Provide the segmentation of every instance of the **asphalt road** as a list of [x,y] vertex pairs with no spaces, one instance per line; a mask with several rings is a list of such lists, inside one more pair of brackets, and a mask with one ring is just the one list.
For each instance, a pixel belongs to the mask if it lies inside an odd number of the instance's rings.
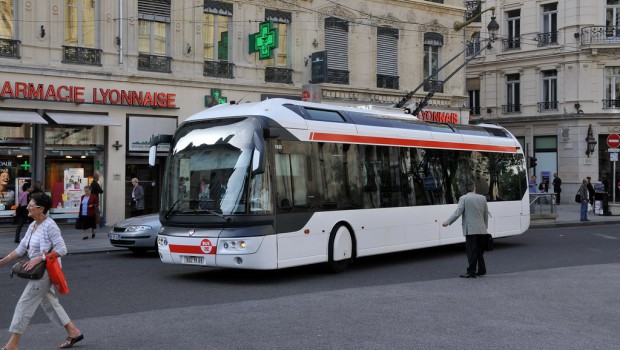
[[[75,348],[94,349],[401,349],[613,349],[620,345],[620,233],[616,225],[529,230],[525,235],[496,240],[496,249],[486,255],[489,276],[475,279],[461,279],[457,276],[465,271],[466,261],[463,244],[359,259],[346,273],[331,275],[320,265],[274,271],[252,271],[211,269],[161,264],[156,253],[143,255],[121,252],[69,255],[62,260],[72,291],[60,301],[87,338]],[[39,309],[22,340],[22,349],[53,349],[63,340],[65,332],[51,324]],[[26,281],[8,278],[0,279],[0,331],[4,343],[15,304]]]

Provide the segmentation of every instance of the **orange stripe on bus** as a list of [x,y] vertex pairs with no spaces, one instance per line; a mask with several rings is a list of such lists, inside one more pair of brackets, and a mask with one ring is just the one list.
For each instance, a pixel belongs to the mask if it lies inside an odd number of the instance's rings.
[[[178,245],[174,244],[170,244],[169,247],[171,253],[192,254],[198,254],[205,255],[206,253],[202,250],[200,246]],[[214,246],[213,248],[209,254],[215,254],[216,250]]]
[[349,143],[388,145],[429,148],[453,149],[466,150],[475,150],[516,153],[518,148],[512,146],[498,146],[479,144],[473,144],[457,142],[426,140],[405,139],[397,138],[353,135],[336,134],[316,132],[311,132],[310,139],[316,141],[325,141]]

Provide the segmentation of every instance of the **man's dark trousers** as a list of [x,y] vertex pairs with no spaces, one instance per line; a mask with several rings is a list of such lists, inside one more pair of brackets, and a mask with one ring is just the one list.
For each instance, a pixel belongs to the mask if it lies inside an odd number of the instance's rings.
[[466,235],[466,250],[467,254],[468,262],[467,274],[486,274],[486,268],[483,255],[484,253],[484,247],[486,236],[482,234],[475,234],[473,235]]

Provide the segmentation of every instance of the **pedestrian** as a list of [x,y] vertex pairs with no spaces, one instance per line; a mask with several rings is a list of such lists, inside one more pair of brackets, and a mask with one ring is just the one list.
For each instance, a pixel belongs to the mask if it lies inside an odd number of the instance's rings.
[[595,190],[591,182],[591,178],[592,177],[588,176],[586,178],[588,181],[587,185],[588,195],[588,201],[592,208],[594,207],[595,191]]
[[21,232],[24,225],[29,220],[27,207],[29,200],[31,188],[31,184],[27,182],[22,185],[22,190],[18,196],[18,205],[16,209],[15,217],[16,229],[14,243],[20,243]]
[[85,194],[81,197],[80,204],[78,222],[79,222],[79,226],[83,231],[83,240],[88,239],[88,235],[87,230],[90,229],[92,238],[96,237],[95,230],[97,226],[96,221],[96,215],[99,205],[99,201],[98,196],[93,194],[90,186],[84,186],[84,192]]
[[553,174],[554,178],[552,183],[554,188],[554,192],[556,193],[556,204],[559,205],[560,205],[561,197],[561,188],[562,182],[557,173],[555,173]]
[[536,182],[537,177],[534,175],[533,174],[530,178],[528,185],[529,187],[529,192],[532,193],[536,193],[537,191],[537,180]]
[[584,178],[578,192],[580,196],[581,201],[580,216],[580,221],[591,221],[587,219],[588,204],[589,200],[588,195],[589,195],[587,187],[588,182],[587,178]]
[[488,218],[488,208],[485,196],[475,193],[475,187],[474,183],[467,183],[466,186],[468,193],[460,197],[458,202],[458,206],[454,213],[441,225],[444,227],[451,225],[462,215],[462,230],[466,240],[465,244],[466,248],[468,263],[466,274],[459,276],[462,278],[474,278],[478,276],[482,276],[487,273],[483,254],[487,238]]
[[[29,280],[16,306],[9,330],[11,335],[7,343],[2,349],[9,350],[18,349],[20,339],[39,305],[53,323],[65,328],[67,332],[66,341],[60,344],[59,348],[70,348],[76,343],[84,339],[82,332],[76,327],[60,304],[47,272],[45,272],[44,276],[37,280]],[[31,269],[38,263],[46,259],[44,253],[49,251],[57,257],[60,264],[60,257],[66,255],[67,251],[66,246],[58,226],[47,214],[52,204],[51,197],[44,193],[40,193],[32,196],[27,208],[29,217],[34,220],[29,226],[24,238],[15,250],[0,260],[0,266],[6,265],[22,256],[27,254],[30,261],[24,265],[26,269]]]
[[44,192],[42,188],[43,186],[43,185],[42,181],[38,181],[40,180],[36,181],[35,181],[32,192],[31,191],[31,196],[36,193]]
[[132,199],[130,205],[131,213],[131,217],[143,215],[144,211],[145,202],[144,197],[144,188],[139,184],[139,180],[136,178],[132,178],[131,183],[133,187],[131,195]]
[[[96,173],[93,173],[93,180],[90,185],[91,191],[92,194],[96,196],[99,201],[99,203],[101,203],[101,199],[100,195],[104,193],[104,191],[99,183],[100,174],[98,172],[94,172]],[[101,220],[101,207],[98,207],[96,211],[96,226],[100,226]]]

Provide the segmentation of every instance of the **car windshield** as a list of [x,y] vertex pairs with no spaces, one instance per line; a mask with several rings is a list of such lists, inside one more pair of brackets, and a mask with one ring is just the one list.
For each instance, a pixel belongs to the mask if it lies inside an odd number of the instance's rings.
[[254,150],[253,135],[260,125],[256,118],[244,117],[185,123],[176,133],[171,149],[171,156],[167,165],[162,202],[162,213],[169,215],[208,213],[219,215],[247,213],[247,188],[251,162]]

